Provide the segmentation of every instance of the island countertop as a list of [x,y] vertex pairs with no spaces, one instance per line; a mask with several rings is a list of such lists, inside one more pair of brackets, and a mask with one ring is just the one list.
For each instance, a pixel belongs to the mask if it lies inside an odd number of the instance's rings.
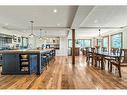
[[23,49],[25,50],[22,49],[20,50],[1,50],[0,53],[3,54],[18,53],[41,53],[53,50],[54,49]]

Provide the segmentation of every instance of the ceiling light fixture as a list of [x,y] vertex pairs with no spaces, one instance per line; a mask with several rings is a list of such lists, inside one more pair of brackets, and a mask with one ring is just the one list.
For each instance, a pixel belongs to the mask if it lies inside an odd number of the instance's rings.
[[5,26],[8,26],[8,23],[5,23]]
[[33,32],[33,25],[34,21],[30,21],[31,25],[31,34],[28,36],[31,37],[31,38],[35,36]]
[[44,36],[46,39],[47,33],[47,31],[46,30]]
[[42,37],[45,41],[46,39],[46,33],[47,33],[45,29],[43,36]]
[[54,9],[53,12],[56,13],[59,11],[56,9]]
[[60,26],[59,22],[57,25],[58,26]]
[[42,32],[41,34],[42,29],[40,29],[40,35],[39,39],[42,40]]
[[94,19],[94,23],[98,23],[98,22],[97,18],[95,21]]
[[104,38],[102,37],[100,31],[101,33],[101,28],[99,28],[99,34],[98,39],[101,40]]

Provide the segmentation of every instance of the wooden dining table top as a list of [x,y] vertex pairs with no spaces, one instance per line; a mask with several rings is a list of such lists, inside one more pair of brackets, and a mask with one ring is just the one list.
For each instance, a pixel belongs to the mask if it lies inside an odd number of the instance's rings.
[[[118,53],[114,53],[110,51],[105,52],[101,51],[97,51],[99,52],[94,52],[95,54],[108,57],[119,57],[120,55],[119,51]],[[91,51],[88,52],[93,53]],[[122,54],[122,56],[123,56],[123,55]]]

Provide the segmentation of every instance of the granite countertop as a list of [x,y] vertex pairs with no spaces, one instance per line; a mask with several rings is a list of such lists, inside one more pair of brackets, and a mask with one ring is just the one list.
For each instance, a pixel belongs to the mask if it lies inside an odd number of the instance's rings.
[[16,53],[41,53],[53,50],[54,49],[39,49],[41,50],[37,49],[33,49],[29,50],[25,49],[24,50],[22,49],[20,50],[1,50],[0,53],[3,54]]

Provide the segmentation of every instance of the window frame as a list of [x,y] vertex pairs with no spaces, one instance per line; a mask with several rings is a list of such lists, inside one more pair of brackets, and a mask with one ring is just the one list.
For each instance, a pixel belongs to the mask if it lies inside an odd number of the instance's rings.
[[[21,47],[24,48],[28,48],[29,40],[27,37],[21,37]],[[24,46],[24,38],[26,40],[26,44],[28,45]]]
[[123,48],[123,33],[121,31],[120,33],[116,33],[109,36],[111,37],[110,41],[111,49],[112,47],[112,36],[119,34],[121,35],[121,48]]
[[[98,45],[98,40],[100,39],[96,39],[97,43],[97,47]],[[101,47],[103,44],[103,40],[102,38]]]
[[[92,39],[75,39],[75,41],[80,40],[90,40],[90,47],[92,47]],[[72,48],[70,47],[69,46],[69,40],[73,40],[72,39],[68,39],[68,48]]]
[[110,45],[109,40],[109,36],[104,36],[103,38],[102,45],[104,48],[104,42],[103,44],[104,38],[108,38],[108,51],[109,49],[109,43]]

